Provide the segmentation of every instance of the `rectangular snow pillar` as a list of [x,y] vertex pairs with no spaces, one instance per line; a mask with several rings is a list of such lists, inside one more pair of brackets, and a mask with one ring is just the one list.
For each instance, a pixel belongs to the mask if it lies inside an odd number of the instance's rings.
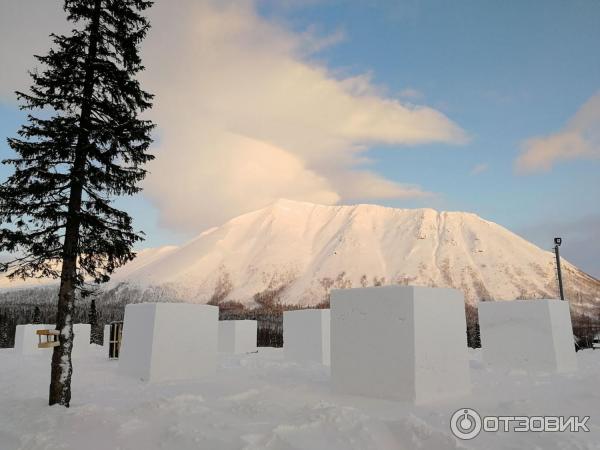
[[109,348],[110,344],[110,324],[104,326],[103,333],[103,349],[106,355],[108,355]]
[[158,303],[127,304],[125,311],[124,325],[119,362],[119,370],[123,373],[151,382],[192,379],[213,374],[216,368],[218,329],[218,307],[210,305]]
[[544,299],[544,300],[480,302],[478,307],[483,359],[491,367],[521,370],[529,372],[569,372],[577,369],[569,305],[567,301]]
[[461,292],[453,289],[403,286],[385,286],[381,287],[335,290],[331,294],[331,372],[333,388],[340,393],[397,399],[420,404],[470,393],[470,378],[468,362],[464,300]]
[[[20,355],[51,354],[53,353],[53,348],[38,348],[39,338],[37,334],[36,335],[37,330],[47,329],[52,330],[56,329],[55,325],[45,324],[27,324],[23,325],[17,325],[15,333],[15,353]],[[45,341],[45,336],[41,338]]]
[[86,353],[90,350],[91,324],[73,324],[74,339],[73,348],[73,352],[76,354],[82,354]]
[[284,355],[286,359],[301,361],[314,361],[326,365],[330,365],[330,309],[305,309],[307,310],[285,311],[283,314],[283,341]]
[[237,354],[255,352],[257,351],[257,320],[225,320],[219,322],[219,327],[218,346],[219,352]]

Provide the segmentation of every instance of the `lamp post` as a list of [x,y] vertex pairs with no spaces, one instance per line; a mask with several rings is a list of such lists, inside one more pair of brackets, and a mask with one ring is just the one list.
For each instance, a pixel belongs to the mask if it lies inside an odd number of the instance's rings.
[[564,295],[562,279],[562,274],[561,270],[560,259],[559,248],[562,242],[562,238],[558,237],[554,237],[554,244],[555,244],[554,248],[556,260],[558,280],[559,290],[561,300],[565,300]]

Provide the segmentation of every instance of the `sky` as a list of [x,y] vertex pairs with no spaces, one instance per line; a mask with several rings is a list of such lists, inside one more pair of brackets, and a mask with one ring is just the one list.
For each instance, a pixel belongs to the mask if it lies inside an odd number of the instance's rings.
[[[152,152],[156,155],[142,195],[117,201],[134,216],[138,228],[146,231],[145,247],[182,243],[209,227],[282,198],[329,204],[373,203],[396,207],[470,211],[506,227],[548,250],[555,235],[563,236],[563,255],[589,273],[600,277],[600,120],[600,1],[524,1],[520,2],[404,0],[180,0],[176,2],[158,0],[149,14],[153,27],[141,51],[147,70],[140,76],[144,88],[156,95],[153,109],[147,115],[158,124]],[[24,119],[12,91],[28,87],[27,70],[36,66],[32,55],[49,49],[48,33],[68,31],[59,0],[22,0],[0,2],[0,156],[10,155],[4,138],[13,136]],[[10,172],[0,166],[0,181]]]

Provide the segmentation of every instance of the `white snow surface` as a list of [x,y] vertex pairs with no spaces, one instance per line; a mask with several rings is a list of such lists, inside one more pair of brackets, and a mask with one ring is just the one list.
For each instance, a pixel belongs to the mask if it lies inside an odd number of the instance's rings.
[[[206,231],[180,247],[166,247],[141,251],[133,262],[118,270],[113,277],[112,286],[125,282],[146,289],[154,287],[167,288],[167,295],[183,301],[205,303],[218,292],[225,293],[225,299],[253,305],[255,295],[274,294],[283,304],[314,305],[326,299],[329,289],[391,284],[458,288],[463,292],[467,301],[474,302],[481,299],[510,300],[518,298],[556,298],[557,290],[554,254],[536,246],[497,224],[466,212],[441,212],[431,209],[398,209],[372,205],[328,206],[280,199],[268,207],[234,218],[223,225]],[[565,285],[572,304],[596,306],[600,303],[600,282],[582,272],[567,261],[563,261]],[[9,286],[1,279],[0,286]]]
[[[577,353],[579,369],[576,373],[535,377],[486,369],[480,362],[480,351],[470,351],[470,364],[473,392],[468,396],[427,406],[413,406],[407,403],[332,394],[328,368],[319,364],[299,364],[284,360],[281,349],[260,348],[258,353],[241,355],[219,355],[217,375],[200,381],[147,384],[118,374],[116,361],[109,361],[99,347],[94,352],[74,357],[73,397],[70,409],[57,406],[47,407],[47,398],[50,366],[47,358],[18,356],[11,350],[0,349],[0,450],[81,450],[120,449],[124,450],[259,449],[361,450],[414,449],[440,450],[461,448],[474,449],[600,449],[600,392],[597,388],[597,375],[600,371],[600,351],[587,350]],[[589,433],[482,433],[471,441],[459,441],[450,434],[449,420],[454,411],[466,407],[475,408],[481,415],[589,415]]]

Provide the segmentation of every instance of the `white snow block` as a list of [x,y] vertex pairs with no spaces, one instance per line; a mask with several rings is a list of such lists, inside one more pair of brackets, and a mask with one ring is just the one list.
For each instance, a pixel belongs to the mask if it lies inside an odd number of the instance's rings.
[[341,393],[396,399],[419,404],[463,395],[470,392],[470,379],[468,361],[464,301],[462,293],[453,289],[401,286],[333,290],[331,294],[331,372],[333,389]]
[[110,325],[105,325],[103,331],[103,348],[106,354],[107,355],[108,355],[110,343]]
[[484,362],[492,367],[521,370],[528,372],[567,372],[576,370],[577,366],[569,306],[567,301],[544,299],[544,300],[480,302],[478,307],[483,358]]
[[225,320],[219,322],[219,327],[218,346],[219,352],[237,354],[248,353],[257,351],[257,320]]
[[[16,329],[15,340],[15,353],[24,355],[29,354],[48,353],[52,354],[53,348],[38,348],[39,339],[36,333],[37,330],[46,329],[55,330],[56,326],[52,324],[28,324],[26,325],[18,325]],[[88,324],[73,324],[73,331],[75,335],[73,346],[73,354],[77,355],[85,353],[90,349],[90,342],[91,326]]]
[[314,361],[326,365],[330,365],[330,309],[305,309],[307,310],[285,311],[283,314],[283,340],[284,358],[299,361]]
[[56,325],[44,324],[26,324],[24,325],[17,325],[15,333],[15,353],[22,355],[49,354],[53,354],[53,348],[38,348],[39,338],[37,334],[36,335],[37,330],[48,329],[54,330]]
[[209,305],[158,303],[142,303],[126,305],[119,364],[119,369],[121,373],[136,377],[151,382],[192,379],[212,374],[216,369],[218,330],[218,307]]
[[73,324],[74,339],[73,346],[73,353],[77,355],[84,354],[90,350],[91,346],[90,342],[91,332],[91,324]]

